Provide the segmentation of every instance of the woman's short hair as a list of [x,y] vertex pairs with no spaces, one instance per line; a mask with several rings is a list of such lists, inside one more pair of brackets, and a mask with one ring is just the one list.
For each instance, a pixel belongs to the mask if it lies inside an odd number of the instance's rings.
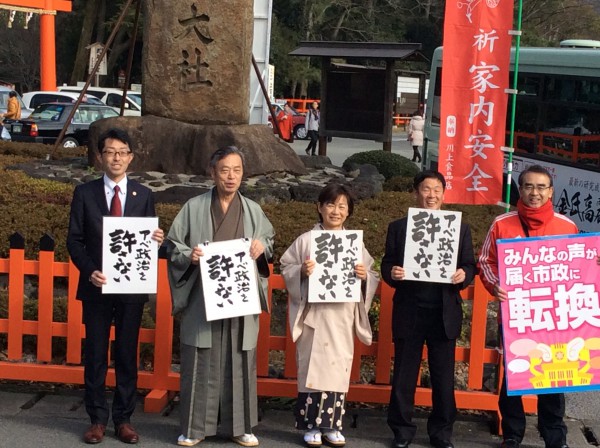
[[[334,183],[330,183],[323,188],[320,193],[318,197],[318,204],[323,205],[329,203],[335,203],[338,198],[342,195],[346,197],[348,204],[348,217],[351,217],[353,213],[355,197],[351,189],[347,186],[342,184]],[[322,223],[322,217],[319,212],[319,219]]]
[[225,146],[218,149],[212,154],[210,159],[209,164],[210,169],[215,169],[219,161],[232,154],[236,154],[240,157],[242,162],[242,166],[245,171],[245,160],[244,155],[240,149],[235,146]]

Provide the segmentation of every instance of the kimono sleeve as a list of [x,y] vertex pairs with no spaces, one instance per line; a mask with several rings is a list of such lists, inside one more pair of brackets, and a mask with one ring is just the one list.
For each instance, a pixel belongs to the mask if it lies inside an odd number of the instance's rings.
[[173,310],[174,315],[186,308],[189,303],[191,291],[199,276],[199,271],[198,266],[191,264],[190,229],[190,208],[187,203],[178,214],[174,220],[168,235],[167,247],[168,259],[168,275],[171,291]]

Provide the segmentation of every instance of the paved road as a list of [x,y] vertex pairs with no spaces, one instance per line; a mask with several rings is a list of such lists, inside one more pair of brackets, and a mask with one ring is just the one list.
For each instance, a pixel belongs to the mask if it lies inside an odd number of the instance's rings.
[[[368,140],[364,140],[341,138],[335,137],[327,146],[327,156],[331,159],[332,165],[341,166],[345,160],[353,154],[358,152],[382,149],[382,143]],[[393,132],[392,152],[399,154],[408,158],[412,158],[413,150],[406,138],[406,132],[402,131]],[[308,144],[309,140],[296,140],[290,145],[298,155],[306,155],[305,150]]]
[[[80,438],[89,424],[82,398],[82,390],[70,390],[51,394],[15,390],[0,384],[0,448],[27,447],[40,447],[44,448],[84,446]],[[345,433],[348,448],[384,448],[390,446],[391,434],[385,423],[385,409],[354,409],[348,408]],[[301,434],[293,428],[293,418],[290,410],[282,410],[268,404],[262,406],[261,421],[255,431],[263,448],[280,448],[303,446]],[[141,400],[132,422],[141,435],[140,447],[156,447],[173,446],[179,433],[178,426],[178,406],[174,405],[161,414],[144,414]],[[571,448],[587,448],[594,446],[585,439],[583,429],[589,427],[595,434],[600,434],[600,418],[598,414],[598,393],[568,395],[568,415],[577,419],[568,419],[569,433],[569,444]],[[499,446],[499,438],[491,434],[491,418],[486,415],[470,416],[461,415],[456,425],[454,441],[457,448],[490,448]],[[544,447],[542,441],[536,434],[535,417],[528,417],[527,436],[522,448]],[[418,448],[428,447],[424,414],[420,414],[416,421],[418,425],[418,434],[411,447]],[[224,437],[212,437],[198,445],[209,448],[237,446]],[[101,447],[124,447],[115,437],[111,427]]]

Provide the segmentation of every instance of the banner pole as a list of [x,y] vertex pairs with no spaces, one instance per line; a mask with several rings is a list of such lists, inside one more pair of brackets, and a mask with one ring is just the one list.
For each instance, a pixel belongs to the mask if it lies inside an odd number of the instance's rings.
[[514,133],[516,109],[516,100],[518,92],[517,88],[518,84],[518,74],[521,36],[522,26],[522,0],[518,0],[518,4],[517,21],[515,51],[514,66],[511,104],[510,124],[509,143],[508,147],[511,149],[508,154],[507,175],[505,201],[506,206],[505,210],[507,213],[510,209],[510,201],[512,176],[514,145]]

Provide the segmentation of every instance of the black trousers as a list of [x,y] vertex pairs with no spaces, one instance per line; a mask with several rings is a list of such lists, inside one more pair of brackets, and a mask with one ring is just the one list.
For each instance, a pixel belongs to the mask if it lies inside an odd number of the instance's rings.
[[456,413],[456,406],[454,392],[455,339],[448,339],[445,334],[441,308],[437,309],[418,308],[414,330],[409,338],[395,340],[395,355],[392,388],[388,413],[388,424],[394,433],[396,441],[401,439],[412,441],[416,432],[416,425],[412,421],[415,394],[422,354],[423,345],[427,344],[432,391],[432,410],[427,423],[427,431],[431,441],[451,440]]
[[419,151],[418,146],[412,146],[413,150],[413,156],[411,160],[414,161],[420,162],[421,160],[421,155]]
[[308,131],[307,132],[308,136],[310,139],[310,141],[307,148],[306,147],[306,152],[309,153],[309,152],[313,155],[317,154],[316,153],[317,146],[318,140],[318,131],[314,130],[310,130]]
[[129,423],[136,404],[138,365],[137,348],[144,303],[124,303],[117,297],[107,296],[105,301],[83,301],[83,319],[86,330],[86,338],[84,352],[85,405],[92,424],[98,423],[106,426],[109,419],[109,408],[105,393],[105,382],[108,365],[108,352],[110,329],[113,319],[115,325],[114,358],[116,385],[112,407],[112,420],[116,426],[123,423]]
[[[566,443],[567,428],[563,420],[565,412],[565,403],[564,394],[540,394],[538,398],[537,411],[538,409],[538,427],[540,434],[544,441],[546,448],[559,448]],[[506,377],[501,388],[499,399],[499,408],[502,418],[503,439],[514,439],[520,443],[524,437],[526,424],[525,413],[521,396],[508,396],[506,386]]]

